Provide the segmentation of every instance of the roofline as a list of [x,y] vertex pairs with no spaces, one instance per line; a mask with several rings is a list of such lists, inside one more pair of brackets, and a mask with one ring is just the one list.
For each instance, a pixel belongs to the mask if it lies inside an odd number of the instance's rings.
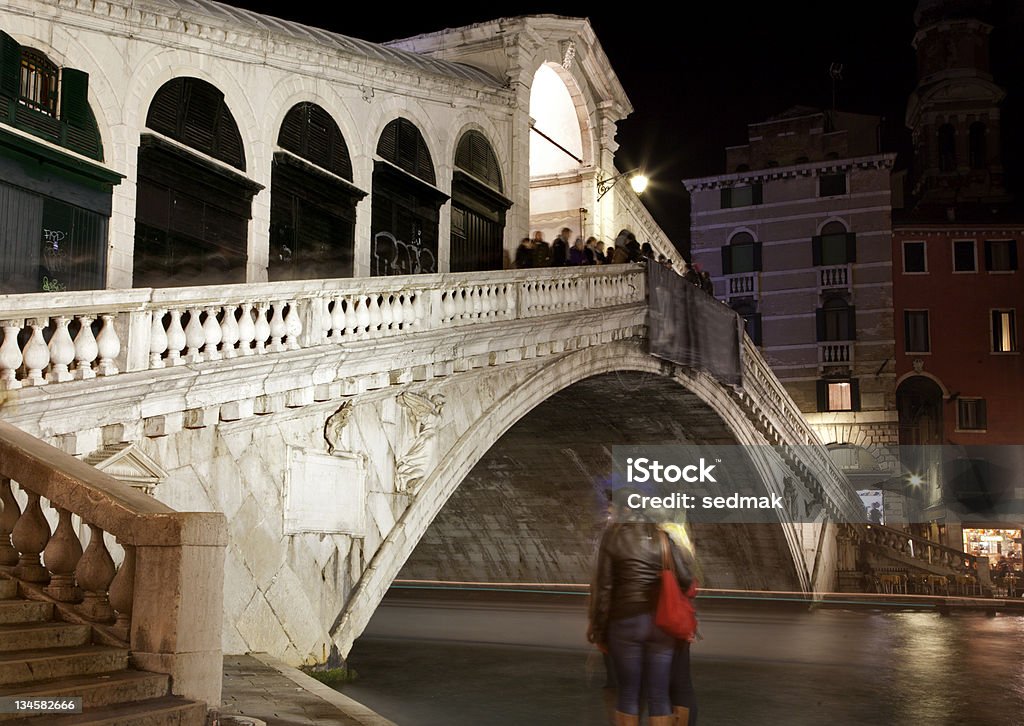
[[714,188],[720,186],[731,186],[738,182],[757,181],[773,177],[805,175],[824,169],[858,166],[864,167],[873,166],[885,166],[891,168],[897,155],[894,151],[865,156],[831,159],[794,165],[771,167],[747,171],[691,178],[684,178],[682,182],[688,191],[700,187]]

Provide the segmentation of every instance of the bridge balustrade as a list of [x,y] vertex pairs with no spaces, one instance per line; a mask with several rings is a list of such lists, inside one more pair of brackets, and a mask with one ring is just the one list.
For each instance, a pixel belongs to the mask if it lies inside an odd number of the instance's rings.
[[639,302],[645,300],[644,270],[634,265],[268,283],[177,288],[117,290],[11,295],[0,298],[0,389],[13,389],[235,358],[266,355],[316,346],[405,335],[482,322],[517,320]]

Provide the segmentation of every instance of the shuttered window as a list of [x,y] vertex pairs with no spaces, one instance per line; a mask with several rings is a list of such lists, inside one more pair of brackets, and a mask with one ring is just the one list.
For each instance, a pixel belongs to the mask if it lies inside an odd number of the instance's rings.
[[353,181],[352,166],[347,146],[339,128],[328,112],[317,104],[306,102],[295,105],[285,117],[280,130],[278,140],[279,146],[348,181]]
[[404,118],[398,118],[389,123],[384,129],[378,142],[377,155],[431,185],[436,185],[435,172],[427,146],[420,132],[412,122]]
[[502,269],[504,265],[503,242],[506,213],[512,202],[501,195],[502,179],[497,159],[489,142],[480,132],[470,130],[463,135],[456,149],[455,160],[456,171],[453,181],[450,270],[456,272]]
[[456,150],[455,165],[482,181],[499,192],[503,191],[501,174],[497,159],[491,146],[482,133],[470,130],[463,135]]
[[242,140],[237,126],[221,92],[210,84],[197,78],[179,77],[167,82],[159,89],[150,105],[146,122],[146,127],[243,171],[246,167]]

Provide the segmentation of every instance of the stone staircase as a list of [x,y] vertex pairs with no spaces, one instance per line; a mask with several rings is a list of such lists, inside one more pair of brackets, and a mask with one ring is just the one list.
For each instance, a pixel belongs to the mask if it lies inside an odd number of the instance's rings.
[[206,721],[206,704],[170,695],[169,675],[130,669],[128,648],[94,644],[92,626],[60,621],[55,618],[53,603],[23,599],[18,596],[17,583],[0,575],[0,697],[40,698],[78,696],[83,698],[83,712],[79,714],[45,714],[29,717],[0,713],[0,724],[16,724],[132,726],[202,726]]

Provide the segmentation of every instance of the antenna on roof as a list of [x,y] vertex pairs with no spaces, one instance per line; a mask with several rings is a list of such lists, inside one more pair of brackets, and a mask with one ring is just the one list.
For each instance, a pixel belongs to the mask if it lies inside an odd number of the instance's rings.
[[832,80],[832,109],[834,115],[836,111],[837,83],[842,79],[843,64],[841,63],[834,62],[830,64],[829,73]]

